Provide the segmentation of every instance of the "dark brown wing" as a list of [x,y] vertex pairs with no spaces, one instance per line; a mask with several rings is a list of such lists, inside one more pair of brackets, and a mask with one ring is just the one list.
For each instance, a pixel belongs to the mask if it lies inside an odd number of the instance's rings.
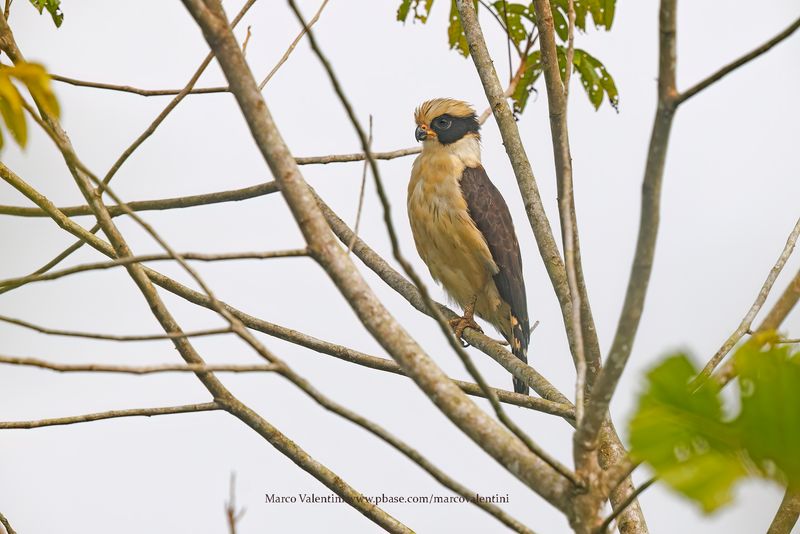
[[[529,323],[526,294],[519,246],[508,207],[503,197],[491,181],[483,167],[479,166],[474,168],[465,168],[460,184],[470,214],[478,229],[483,235],[499,271],[493,278],[502,299],[510,305],[512,315],[518,324],[512,326],[510,343],[514,354],[522,360],[527,361],[527,349],[529,341]],[[515,390],[520,391],[524,386],[515,379]]]

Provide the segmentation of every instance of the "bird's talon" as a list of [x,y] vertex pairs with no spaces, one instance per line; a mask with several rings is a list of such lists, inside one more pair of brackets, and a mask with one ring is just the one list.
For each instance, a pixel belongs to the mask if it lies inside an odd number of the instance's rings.
[[471,328],[481,333],[484,333],[480,326],[476,323],[472,317],[463,316],[449,321],[449,324],[453,330],[455,337],[461,342],[463,347],[468,347],[469,345],[463,338],[463,333],[466,328]]

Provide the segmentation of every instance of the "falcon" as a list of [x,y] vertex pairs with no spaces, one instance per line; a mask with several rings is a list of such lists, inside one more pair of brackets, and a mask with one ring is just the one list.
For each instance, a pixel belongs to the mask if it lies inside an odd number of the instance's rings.
[[[415,139],[422,142],[422,151],[413,164],[408,190],[407,206],[410,223],[417,250],[432,276],[464,311],[463,316],[449,322],[460,341],[465,327],[483,332],[474,319],[474,314],[493,325],[508,342],[515,356],[526,363],[530,331],[520,249],[507,204],[481,165],[479,123],[474,109],[465,102],[446,97],[423,102],[415,111]],[[514,377],[514,391],[528,394],[528,387],[521,381]]]

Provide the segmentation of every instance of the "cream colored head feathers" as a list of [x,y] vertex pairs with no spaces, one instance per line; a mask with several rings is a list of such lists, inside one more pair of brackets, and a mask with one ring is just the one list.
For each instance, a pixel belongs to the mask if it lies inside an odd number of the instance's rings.
[[480,127],[474,108],[465,102],[448,98],[440,98],[427,101],[420,105],[415,111],[415,119],[417,126],[414,137],[419,141],[424,141],[423,147],[442,146],[451,146],[456,144],[460,141],[475,143],[480,139],[479,131]]
[[465,118],[476,115],[474,108],[466,102],[449,98],[437,98],[425,102],[416,108],[415,113],[415,121],[418,126],[424,125],[429,126],[434,119],[442,115],[446,114],[454,117]]

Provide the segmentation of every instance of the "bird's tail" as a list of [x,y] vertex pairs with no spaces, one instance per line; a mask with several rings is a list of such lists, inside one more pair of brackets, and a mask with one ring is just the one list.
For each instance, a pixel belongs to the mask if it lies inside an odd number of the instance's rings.
[[[511,339],[508,340],[511,346],[512,352],[518,359],[527,364],[527,352],[529,341],[529,332],[527,332],[527,324],[524,325],[519,322],[516,317],[512,315],[511,319]],[[513,381],[514,391],[523,394],[529,394],[529,388],[523,381],[516,377],[513,377]]]

